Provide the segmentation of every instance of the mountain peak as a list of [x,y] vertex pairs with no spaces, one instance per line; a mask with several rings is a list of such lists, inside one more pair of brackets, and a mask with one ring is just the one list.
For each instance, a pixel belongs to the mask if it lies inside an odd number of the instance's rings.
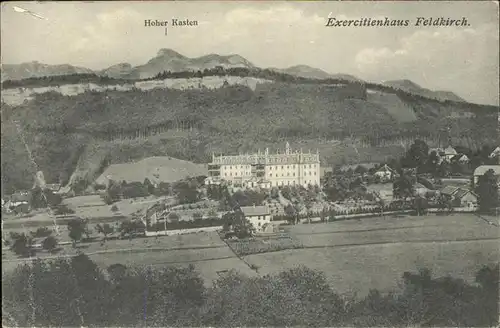
[[159,50],[157,54],[157,57],[167,57],[182,58],[186,58],[186,57],[175,51],[171,49],[167,48],[163,48]]

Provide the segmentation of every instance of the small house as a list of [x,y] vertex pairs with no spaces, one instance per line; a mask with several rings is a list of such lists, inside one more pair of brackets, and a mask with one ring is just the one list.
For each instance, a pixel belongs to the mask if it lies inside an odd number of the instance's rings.
[[470,160],[467,155],[463,154],[457,154],[451,158],[451,163],[466,164],[470,162]]
[[451,160],[454,156],[458,155],[458,153],[451,145],[444,149],[443,153],[444,153],[443,159],[449,162],[451,162]]
[[498,147],[497,147],[490,153],[489,158],[499,158],[500,156],[500,146]]
[[394,170],[387,165],[384,165],[375,172],[374,175],[375,176],[379,177],[381,181],[388,181],[395,177],[396,173],[395,170]]
[[240,209],[245,217],[254,227],[256,232],[264,232],[267,225],[271,223],[271,214],[268,206],[241,206]]
[[464,207],[472,209],[476,208],[478,204],[478,199],[477,195],[473,192],[467,189],[459,188],[454,194],[454,201],[456,201],[459,206],[463,208]]

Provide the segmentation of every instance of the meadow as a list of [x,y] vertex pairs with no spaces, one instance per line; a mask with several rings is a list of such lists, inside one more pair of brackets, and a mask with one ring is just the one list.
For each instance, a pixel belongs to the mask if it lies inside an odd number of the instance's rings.
[[472,214],[456,214],[447,216],[402,217],[370,218],[319,224],[288,226],[284,229],[304,245],[303,249],[288,250],[270,253],[249,255],[244,258],[249,264],[257,266],[260,274],[272,274],[302,264],[310,268],[325,272],[328,280],[335,290],[341,293],[365,295],[369,292],[368,288],[375,288],[381,291],[396,291],[403,271],[415,271],[426,266],[437,276],[451,275],[473,282],[475,272],[484,264],[498,261],[500,253],[498,246],[500,240],[498,228],[490,225]]
[[[328,281],[338,293],[366,295],[371,287],[384,291],[396,291],[403,271],[414,271],[426,267],[432,270],[434,276],[450,275],[473,282],[474,275],[482,265],[499,261],[499,230],[473,214],[455,214],[439,216],[432,215],[417,217],[413,216],[397,217],[388,216],[315,224],[303,224],[282,227],[296,243],[303,245],[304,249],[291,249],[245,256],[240,260],[215,232],[153,238],[140,238],[129,240],[111,240],[102,245],[99,238],[95,243],[83,244],[83,248],[75,250],[68,245],[58,254],[70,256],[80,251],[85,253],[103,269],[113,264],[120,263],[130,266],[194,265],[201,273],[206,285],[218,277],[218,272],[233,269],[249,276],[272,274],[300,265],[325,272]],[[4,251],[2,264],[3,270],[11,270],[20,262],[8,251]],[[48,256],[42,250],[38,256]],[[258,268],[258,272],[253,271],[250,267]]]

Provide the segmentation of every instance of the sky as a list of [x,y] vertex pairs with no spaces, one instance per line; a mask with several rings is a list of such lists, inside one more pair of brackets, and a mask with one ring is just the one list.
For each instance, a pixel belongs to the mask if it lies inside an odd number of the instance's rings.
[[[224,55],[239,54],[257,66],[283,68],[295,65],[308,65],[332,73],[351,74],[365,80],[376,82],[398,79],[409,79],[425,88],[452,91],[466,100],[478,103],[499,105],[499,43],[498,2],[276,2],[264,1],[242,2],[181,1],[171,2],[16,2],[2,2],[1,9],[1,64],[16,64],[24,62],[37,61],[48,64],[69,64],[96,69],[102,69],[118,63],[143,64],[155,56],[160,48],[170,48],[188,57],[196,57],[212,53]],[[328,17],[340,19],[377,18],[410,19],[410,27],[325,27]],[[413,24],[417,17],[447,18],[460,19],[465,16],[470,25],[465,27],[417,27]],[[169,27],[167,36],[163,27],[144,27],[144,20],[148,19],[172,22],[172,18],[198,20],[198,27]],[[42,15],[46,20],[13,10],[14,5]]]

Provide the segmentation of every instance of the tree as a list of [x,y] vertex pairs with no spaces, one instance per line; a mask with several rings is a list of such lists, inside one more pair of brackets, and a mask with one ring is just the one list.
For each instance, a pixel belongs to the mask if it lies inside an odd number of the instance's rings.
[[73,242],[73,247],[76,247],[76,243],[82,239],[84,233],[86,233],[87,227],[87,223],[84,219],[80,218],[77,218],[70,220],[67,225],[69,233],[69,236]]
[[440,160],[438,153],[434,149],[429,155],[427,162],[427,171],[431,173],[435,177],[437,176]]
[[416,167],[418,172],[424,172],[426,168],[426,164],[428,163],[429,151],[429,147],[424,141],[420,140],[416,140],[410,147],[402,161],[403,167],[407,167],[412,168]]
[[493,170],[490,169],[481,176],[480,175],[477,182],[476,191],[478,198],[479,210],[482,212],[488,212],[497,207],[499,203],[499,194],[498,181]]
[[417,196],[414,200],[413,206],[418,216],[420,216],[426,214],[428,206],[427,199],[419,196]]
[[239,239],[250,237],[255,234],[255,227],[251,224],[249,220],[245,218],[242,212],[238,210],[239,211],[230,212],[224,215],[223,218],[224,222],[224,226],[227,232],[230,228]]
[[149,195],[148,190],[146,186],[139,182],[132,182],[130,183],[122,184],[122,193],[124,198],[132,198],[145,197]]
[[147,190],[148,194],[154,194],[155,190],[155,188],[154,186],[148,178],[145,178],[144,182],[143,183],[145,189]]
[[297,215],[298,215],[295,208],[292,204],[289,204],[284,207],[285,216],[286,214],[287,218],[287,221],[291,223],[296,224],[297,220]]
[[368,170],[365,166],[361,165],[359,165],[355,168],[354,172],[358,174],[363,175],[367,173],[368,171]]
[[138,234],[143,232],[145,228],[144,224],[139,220],[125,220],[127,221],[123,221],[118,229],[122,237],[124,236],[128,236],[130,240],[132,239],[135,234]]
[[199,199],[199,194],[197,188],[196,181],[183,181],[176,183],[173,188],[174,192],[176,194],[180,204],[193,203],[197,202]]
[[444,212],[444,211],[448,210],[448,211],[450,214],[453,210],[453,202],[451,197],[445,194],[440,194],[437,199],[437,204],[439,209]]
[[46,227],[40,227],[34,232],[30,232],[33,238],[42,238],[50,236],[52,234],[52,230],[51,230]]
[[31,194],[31,198],[30,203],[32,207],[32,208],[37,209],[42,208],[46,208],[48,204],[44,196],[43,191],[39,186],[37,186],[32,189]]
[[406,202],[407,198],[412,198],[415,194],[415,190],[413,184],[412,178],[407,174],[406,174],[402,172],[401,173],[399,177],[393,184],[393,196],[398,199],[402,199]]
[[99,233],[103,234],[104,240],[103,238],[103,242],[106,242],[107,238],[108,235],[113,233],[114,231],[114,227],[107,223],[103,224],[97,224],[96,227],[96,231]]
[[127,268],[124,264],[116,263],[118,264],[113,264],[108,267],[107,271],[110,276],[110,277],[115,283],[120,282],[124,279],[127,274]]
[[325,207],[321,210],[320,215],[321,222],[327,222],[328,220],[328,213],[329,211],[327,207]]
[[33,239],[23,233],[21,234],[17,233],[13,233],[11,232],[10,236],[12,240],[12,243],[10,248],[15,254],[19,256],[26,257],[30,256],[32,252],[32,247]]
[[42,245],[43,249],[51,253],[55,250],[58,244],[58,243],[57,239],[53,236],[48,236],[42,241]]

